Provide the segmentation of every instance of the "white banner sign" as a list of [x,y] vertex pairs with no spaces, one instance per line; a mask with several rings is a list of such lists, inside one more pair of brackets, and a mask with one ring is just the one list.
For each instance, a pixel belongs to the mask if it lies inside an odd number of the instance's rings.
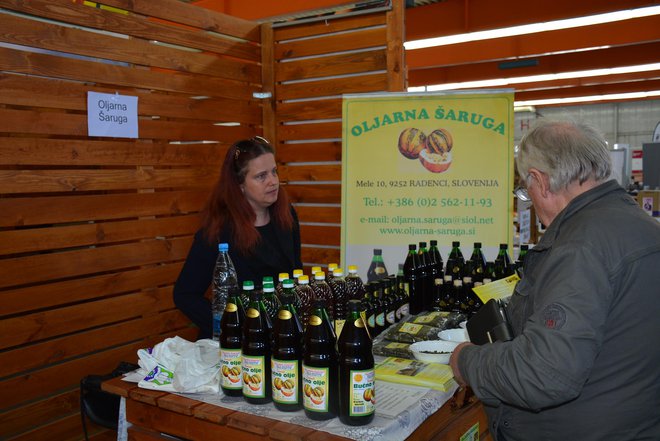
[[138,129],[137,114],[138,98],[134,96],[128,96],[116,94],[108,94],[93,92],[88,92],[87,104],[88,112],[88,135],[93,136],[131,138],[138,138]]

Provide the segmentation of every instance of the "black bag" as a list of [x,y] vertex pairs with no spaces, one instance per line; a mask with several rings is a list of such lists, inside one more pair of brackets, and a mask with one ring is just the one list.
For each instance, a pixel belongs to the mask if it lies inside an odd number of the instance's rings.
[[116,395],[105,392],[101,390],[101,384],[105,381],[140,368],[139,366],[131,363],[121,362],[111,373],[103,375],[89,375],[83,378],[80,383],[80,411],[85,439],[88,440],[86,418],[99,425],[110,429],[117,430],[119,413],[120,397]]
[[475,344],[480,345],[497,341],[508,341],[513,339],[513,333],[507,317],[506,306],[499,301],[491,299],[479,309],[475,315],[468,320],[466,326],[471,342]]

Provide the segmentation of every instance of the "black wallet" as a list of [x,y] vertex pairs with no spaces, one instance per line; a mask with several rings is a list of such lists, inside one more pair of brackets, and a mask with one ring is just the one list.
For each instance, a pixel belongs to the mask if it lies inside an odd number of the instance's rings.
[[496,341],[507,341],[512,340],[513,336],[512,329],[508,321],[506,313],[506,307],[498,300],[490,299],[467,322],[466,326],[471,342],[478,345],[489,343]]

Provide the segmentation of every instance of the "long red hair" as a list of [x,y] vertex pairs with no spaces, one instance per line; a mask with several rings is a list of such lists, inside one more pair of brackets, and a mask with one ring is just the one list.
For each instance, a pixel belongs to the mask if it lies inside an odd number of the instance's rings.
[[[255,226],[256,215],[241,190],[240,185],[244,182],[250,161],[264,154],[275,153],[273,147],[264,138],[256,137],[246,140],[237,141],[229,148],[224,159],[220,176],[211,193],[210,197],[201,213],[204,235],[209,243],[216,243],[224,229],[228,227],[234,247],[244,254],[249,254],[258,245],[260,238],[259,232]],[[269,208],[271,218],[280,229],[289,230],[293,228],[293,219],[287,194],[280,185],[277,200]]]

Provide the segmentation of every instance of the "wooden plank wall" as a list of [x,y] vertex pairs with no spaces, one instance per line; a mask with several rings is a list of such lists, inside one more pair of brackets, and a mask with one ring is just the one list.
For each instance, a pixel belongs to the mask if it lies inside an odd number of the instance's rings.
[[[405,69],[403,55],[404,18],[403,1],[394,1],[391,11],[324,20],[312,23],[274,27],[271,34],[265,33],[262,39],[265,47],[270,38],[273,42],[273,75],[264,75],[264,88],[272,87],[274,98],[272,106],[274,127],[270,134],[278,143],[278,160],[286,164],[284,176],[288,183],[286,188],[297,209],[301,223],[304,266],[325,265],[331,262],[340,263],[341,189],[341,139],[342,93],[405,91]],[[354,262],[341,262],[346,266]],[[265,133],[271,129],[265,125]]]
[[[82,376],[109,372],[122,360],[136,362],[136,351],[176,334],[193,340],[197,333],[172,303],[172,288],[198,225],[197,212],[203,203],[229,143],[262,132],[262,103],[252,99],[252,92],[262,90],[261,33],[259,25],[218,14],[175,0],[104,0],[105,4],[122,10],[91,7],[78,0],[0,0],[0,440],[53,440],[82,439],[78,387]],[[87,138],[86,95],[88,90],[137,96],[139,101],[139,139]],[[92,426],[94,439],[109,439],[115,434]],[[238,122],[239,126],[214,125],[223,122]]]

